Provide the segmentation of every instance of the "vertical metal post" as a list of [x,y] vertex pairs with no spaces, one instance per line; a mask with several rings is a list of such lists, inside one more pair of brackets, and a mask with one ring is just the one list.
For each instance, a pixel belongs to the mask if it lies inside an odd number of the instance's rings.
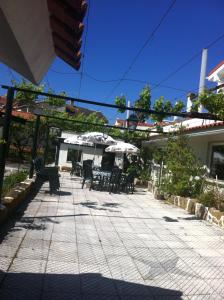
[[34,168],[33,164],[33,160],[36,158],[37,150],[37,145],[38,135],[40,123],[40,115],[37,115],[35,126],[33,141],[31,156],[32,156],[32,160],[30,165],[29,178],[32,178],[33,176]]
[[6,156],[8,147],[8,143],[10,127],[12,110],[13,106],[14,92],[14,88],[9,88],[7,94],[7,100],[6,104],[4,121],[3,128],[3,137],[2,135],[3,142],[0,146],[0,192],[0,204],[1,202],[2,191],[4,178],[5,166]]
[[44,164],[46,164],[48,154],[49,142],[49,130],[50,132],[49,126],[47,126],[46,133],[46,141],[44,155]]

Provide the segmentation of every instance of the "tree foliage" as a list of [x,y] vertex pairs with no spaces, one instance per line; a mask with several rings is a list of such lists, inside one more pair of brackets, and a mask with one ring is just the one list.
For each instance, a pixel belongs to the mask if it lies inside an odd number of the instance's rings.
[[25,149],[31,145],[32,140],[34,123],[33,121],[29,121],[24,124],[16,123],[13,122],[10,129],[10,138],[12,147],[17,151],[13,151],[14,155],[14,159],[19,161],[17,162],[21,163],[25,158]]
[[[167,117],[167,113],[178,113],[182,111],[184,107],[184,105],[182,101],[181,100],[177,101],[175,105],[172,104],[171,101],[167,100],[162,96],[160,98],[156,100],[153,106],[153,108],[156,112],[160,112],[163,114],[155,114],[151,115],[148,113],[140,112],[136,112],[139,122],[143,122],[150,118],[154,121],[157,122],[162,122],[165,117]],[[140,93],[139,97],[135,102],[133,107],[143,109],[149,111],[151,108],[151,90],[149,86],[150,85],[148,85],[144,87]],[[120,96],[122,97],[116,97],[115,102],[115,104],[121,106],[125,107],[126,105],[126,100],[125,96]],[[118,111],[122,113],[125,112],[125,109],[118,109]]]
[[[66,101],[64,99],[56,98],[52,96],[49,96],[46,100],[47,103],[52,106],[56,106],[61,107],[66,105]],[[55,94],[55,91],[53,89],[49,89],[47,93],[51,94]],[[62,92],[58,94],[60,95],[58,96],[67,96],[66,92]]]
[[201,105],[210,113],[215,115],[221,119],[224,119],[224,105],[223,107],[224,99],[224,94],[221,90],[219,93],[215,93],[212,91],[206,90],[201,94],[200,94],[198,98],[193,100],[192,103],[191,111],[194,112],[198,112],[199,106]]
[[205,92],[199,96],[199,103],[203,105],[206,110],[207,108],[208,112],[209,112],[218,116],[222,119],[224,119],[224,93],[222,92],[215,94],[211,92],[207,91]]
[[177,113],[181,112],[184,107],[184,105],[182,101],[177,101],[173,106],[170,100],[165,100],[165,99],[162,95],[160,98],[156,100],[153,106],[153,108],[156,112],[160,112],[163,114],[153,115],[151,116],[152,120],[156,122],[162,122],[164,118],[168,117],[166,113]]
[[170,194],[183,196],[187,196],[194,197],[198,195],[200,191],[200,186],[202,182],[201,176],[203,175],[204,171],[201,164],[193,150],[189,145],[188,139],[181,128],[178,136],[173,136],[169,137],[167,144],[165,159],[164,164],[165,162],[167,174],[164,177],[163,183],[163,187],[164,191]]
[[[123,113],[127,110],[125,109],[126,103],[126,97],[122,95],[123,96],[117,96],[115,99],[115,103],[116,105],[122,107],[117,109],[119,110],[118,111],[121,113]],[[122,108],[123,106],[125,108]]]
[[[12,83],[14,87],[23,89],[32,90],[38,92],[43,92],[44,90],[44,85],[41,85],[37,86],[29,82],[24,79],[22,79],[21,82],[18,82],[14,80],[13,79]],[[30,93],[21,91],[17,91],[15,97],[16,100],[22,104],[29,104],[34,103],[38,96],[35,94]]]
[[[147,86],[143,88],[141,92],[138,101],[137,99],[134,105],[135,108],[140,108],[146,110],[150,110],[151,104],[151,91],[149,86],[147,84]],[[140,112],[136,112],[137,116],[140,122],[144,122],[145,120],[149,118],[149,114]]]

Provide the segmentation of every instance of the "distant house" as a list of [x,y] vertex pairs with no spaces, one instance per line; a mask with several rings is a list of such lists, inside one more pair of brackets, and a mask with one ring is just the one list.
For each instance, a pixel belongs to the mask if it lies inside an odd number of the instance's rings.
[[[38,101],[30,103],[26,103],[25,101],[17,101],[16,98],[13,102],[13,111],[18,111],[25,112],[33,114],[36,109],[40,109],[44,111],[48,111],[47,110],[51,111],[62,112],[67,112],[70,116],[74,115],[83,114],[84,116],[88,116],[94,113],[95,113],[98,118],[104,120],[105,123],[108,123],[108,121],[102,112],[97,111],[85,108],[75,106],[73,100],[70,101],[70,104],[68,104],[60,106],[54,106],[49,104],[48,101]],[[0,96],[0,109],[3,110],[5,106],[7,101],[6,96]]]
[[[144,122],[138,122],[138,124],[136,128],[137,129],[144,130],[148,130],[153,128],[154,126],[155,125],[150,123]],[[113,125],[120,127],[127,127],[127,121],[123,119],[116,119],[115,124]]]
[[[196,119],[192,119],[174,123],[171,125],[167,125],[163,127],[163,132],[174,132],[178,130],[178,127],[183,126],[187,136],[189,137],[189,142],[191,147],[192,147],[200,161],[210,169],[210,176],[214,178],[218,177],[219,180],[224,180],[224,122],[220,121],[204,120]],[[148,147],[153,150],[155,147],[160,148],[164,148],[166,145],[167,139],[166,135],[158,134],[150,134],[150,141],[143,141],[143,147]]]
[[[220,85],[224,83],[224,61],[221,61],[216,67],[212,69],[208,75],[207,79],[212,82],[214,82],[218,84],[216,85]],[[222,91],[223,93],[224,89],[224,88],[220,88],[222,89],[217,90],[217,92]]]
[[[189,142],[196,154],[203,164],[207,166],[210,171],[210,178],[216,178],[219,180],[224,180],[224,122],[222,121],[207,120],[195,119],[182,119],[163,126],[163,132],[176,132],[182,125],[186,134],[189,138]],[[143,146],[151,148],[157,147],[161,148],[165,147],[168,138],[164,135],[156,133],[150,133],[150,140],[143,142]],[[216,82],[217,86],[224,83],[224,61],[223,61],[215,67],[209,74],[207,78],[209,81]],[[188,99],[187,107],[187,111],[190,111],[192,103],[191,96],[193,94],[189,94]]]
[[66,142],[66,139],[75,139],[78,135],[77,133],[71,132],[62,132],[61,136],[64,140],[60,145],[59,158],[58,165],[60,166],[64,166],[71,167],[72,165],[72,160],[82,163],[85,160],[89,160],[87,159],[93,160],[94,157],[94,165],[98,166],[102,166],[102,163],[103,157],[110,161],[112,166],[116,165],[120,167],[122,166],[123,158],[123,154],[105,153],[104,149],[108,146],[97,144],[96,144],[92,146],[81,146],[74,143],[72,143]]
[[65,110],[67,113],[71,115],[82,114],[85,116],[88,116],[92,114],[93,113],[95,113],[98,118],[104,120],[105,123],[108,123],[108,121],[105,116],[104,116],[102,112],[92,110],[85,108],[74,106],[74,104],[70,104],[72,105],[66,105]]

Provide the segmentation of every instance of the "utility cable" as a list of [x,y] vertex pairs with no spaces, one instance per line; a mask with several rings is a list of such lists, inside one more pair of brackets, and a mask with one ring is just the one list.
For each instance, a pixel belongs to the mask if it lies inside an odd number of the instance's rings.
[[131,62],[129,66],[123,74],[123,75],[119,81],[112,89],[106,98],[107,98],[111,97],[114,92],[118,87],[130,71],[133,66],[141,54],[144,49],[149,43],[155,35],[158,30],[168,15],[175,4],[177,0],[173,0],[166,11],[162,16],[158,24],[157,25],[146,40],[135,56]]
[[[87,77],[88,78],[97,82],[103,83],[104,84],[108,83],[117,82],[121,79],[119,78],[117,79],[113,79],[103,80],[95,77],[84,71],[82,75]],[[139,83],[148,84],[153,87],[154,86],[158,84],[159,83],[152,83],[146,80],[143,80],[131,78],[126,78],[122,80],[124,81],[128,81],[135,82]],[[82,73],[68,72],[63,72],[52,69],[50,69],[51,72],[62,75],[79,75]],[[162,87],[179,91],[188,92],[187,90],[180,88],[175,87],[168,85],[161,85]]]
[[[191,57],[191,58],[181,65],[175,70],[168,75],[155,86],[152,89],[152,90],[158,88],[159,86],[170,78],[172,77],[182,69],[192,62],[193,61],[199,56],[201,55],[201,50],[199,51]],[[217,42],[224,38],[224,34],[220,35],[220,36],[210,43],[205,47],[203,47],[208,49],[215,45]]]

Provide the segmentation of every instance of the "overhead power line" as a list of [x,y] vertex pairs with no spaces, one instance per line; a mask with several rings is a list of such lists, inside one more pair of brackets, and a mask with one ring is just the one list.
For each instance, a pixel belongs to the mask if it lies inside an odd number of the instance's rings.
[[[159,86],[176,90],[179,90],[184,92],[185,93],[175,98],[180,98],[190,91],[195,92],[193,91],[197,91],[197,89],[192,89],[186,90],[162,84],[167,80],[172,77],[181,70],[188,65],[198,57],[201,55],[201,50],[196,53],[190,58],[176,69],[169,74],[162,80],[158,83],[150,84],[152,86],[151,89],[153,90],[159,87]],[[129,81],[147,83],[149,82],[147,81],[137,79],[127,78],[122,78],[107,80],[103,80],[96,78],[93,76],[87,73],[83,73],[83,75],[93,80],[104,83],[114,82]],[[208,49],[212,47],[218,42],[224,38],[224,33],[223,33],[205,47],[202,47]],[[58,74],[67,75],[78,75],[81,73],[67,72],[60,72],[56,70],[50,69],[50,71],[51,71]]]
[[[121,79],[120,78],[114,79],[103,80],[95,77],[84,71],[82,75],[87,77],[88,78],[97,82],[104,83],[102,84],[107,83],[117,82]],[[153,83],[146,80],[137,79],[131,78],[126,78],[122,80],[124,81],[128,81],[135,82],[139,83],[148,84],[153,87],[154,86],[158,84],[159,83]],[[80,73],[70,72],[62,72],[52,69],[50,69],[50,71],[57,74],[66,75],[80,75]],[[162,87],[179,91],[188,92],[187,90],[181,88],[175,87],[168,85],[161,85]]]
[[[135,79],[131,78],[124,78],[123,81],[128,81],[141,83],[148,84],[151,86],[157,85],[157,83],[153,83],[146,80]],[[102,80],[98,79],[87,73],[85,73],[85,77],[86,76],[91,79],[96,81],[104,83],[114,82],[118,81],[117,82],[121,80],[121,78],[109,80]],[[163,87],[176,90],[182,91],[186,91],[186,90],[171,86],[165,85],[163,85]]]
[[[172,77],[182,69],[188,65],[193,61],[199,56],[201,55],[201,50],[196,53],[189,59],[184,63],[182,64],[176,69],[169,74],[155,86],[151,89],[155,89],[162,85],[162,84],[170,78]],[[221,35],[211,42],[205,47],[203,47],[208,49],[215,45],[217,42],[224,38],[224,34]]]
[[166,11],[162,16],[159,22],[146,40],[132,60],[130,64],[117,84],[113,87],[111,91],[108,95],[107,97],[109,98],[114,92],[124,79],[127,75],[139,57],[144,49],[149,43],[155,35],[158,30],[168,15],[175,4],[177,0],[173,0]]

